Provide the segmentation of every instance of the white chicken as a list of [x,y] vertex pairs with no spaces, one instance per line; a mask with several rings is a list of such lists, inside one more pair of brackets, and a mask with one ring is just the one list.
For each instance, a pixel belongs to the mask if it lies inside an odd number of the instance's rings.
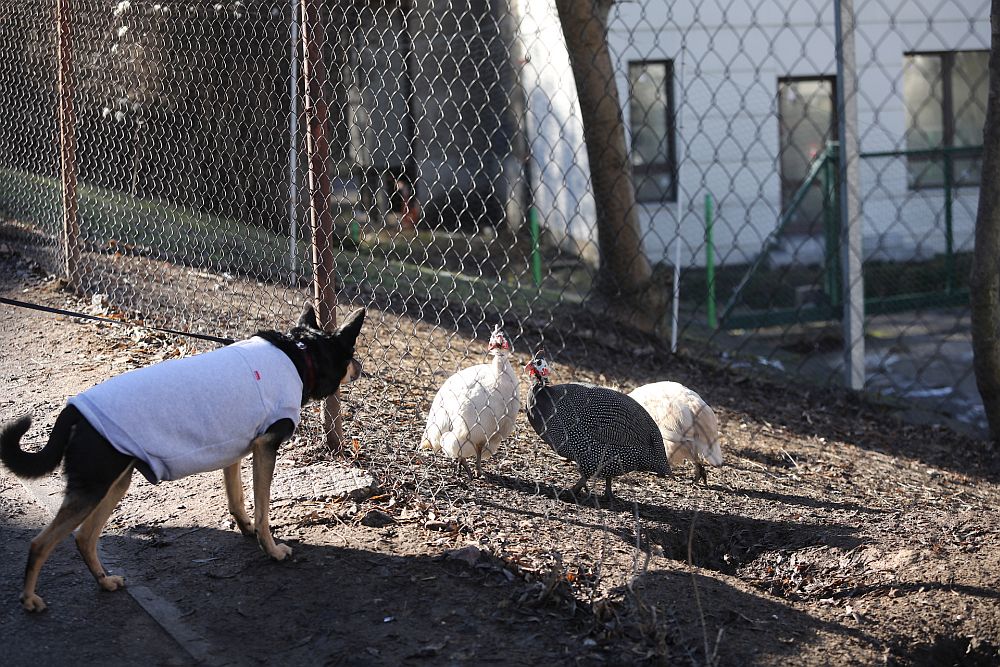
[[664,381],[641,386],[628,394],[644,407],[657,424],[661,432],[669,461],[672,466],[677,465],[686,460],[691,460],[695,467],[695,483],[700,479],[707,483],[707,474],[699,458],[703,458],[716,467],[723,465],[723,456],[719,436],[718,419],[711,407],[694,391],[676,382]]
[[481,460],[495,455],[502,441],[513,432],[520,404],[518,378],[509,360],[511,349],[509,341],[497,325],[489,341],[488,350],[494,357],[491,363],[476,365],[462,370],[448,378],[436,394],[431,406],[426,427],[418,449],[440,452],[458,461],[467,474],[473,476],[465,459],[475,456],[477,474],[482,477]]

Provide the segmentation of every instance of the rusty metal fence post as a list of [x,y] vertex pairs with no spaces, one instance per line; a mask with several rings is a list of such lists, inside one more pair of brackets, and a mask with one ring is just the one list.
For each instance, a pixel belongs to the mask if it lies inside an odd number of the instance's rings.
[[[329,109],[326,101],[327,71],[323,58],[325,32],[316,2],[312,0],[302,0],[301,31],[302,55],[302,72],[304,80],[304,109],[307,125],[306,142],[308,161],[309,206],[312,243],[313,294],[319,323],[325,329],[336,327],[336,288],[333,217],[331,207],[329,120]],[[329,449],[335,453],[340,453],[343,438],[339,393],[327,398],[324,405],[323,424]]]
[[56,7],[58,39],[58,77],[59,123],[62,200],[62,229],[64,245],[64,261],[63,268],[67,281],[74,286],[77,282],[80,251],[80,233],[78,203],[74,97],[75,87],[72,32],[73,26],[71,0],[59,0]]

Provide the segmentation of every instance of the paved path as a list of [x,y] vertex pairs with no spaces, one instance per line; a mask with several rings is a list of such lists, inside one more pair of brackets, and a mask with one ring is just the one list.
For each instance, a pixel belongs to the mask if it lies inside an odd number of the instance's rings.
[[[39,589],[52,609],[41,614],[29,614],[23,611],[18,602],[28,544],[50,517],[48,510],[23,486],[6,472],[0,472],[0,636],[2,640],[2,662],[6,665],[67,665],[71,664],[132,665],[182,665],[194,662],[191,656],[132,596],[102,593],[90,577],[70,538],[60,545],[46,564]],[[109,567],[114,554],[106,554]],[[49,588],[46,595],[46,583],[56,583]]]

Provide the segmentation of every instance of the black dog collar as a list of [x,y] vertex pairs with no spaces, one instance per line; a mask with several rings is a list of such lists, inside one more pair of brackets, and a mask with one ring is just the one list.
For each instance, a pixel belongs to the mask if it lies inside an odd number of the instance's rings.
[[316,374],[314,361],[305,343],[298,340],[295,344],[302,354],[304,370],[303,377],[303,401],[307,400],[312,394],[315,387],[315,376]]

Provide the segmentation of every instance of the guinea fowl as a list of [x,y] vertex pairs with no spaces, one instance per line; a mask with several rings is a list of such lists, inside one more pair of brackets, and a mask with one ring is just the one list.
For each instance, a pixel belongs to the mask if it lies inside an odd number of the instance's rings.
[[691,460],[695,467],[695,483],[700,479],[707,485],[707,474],[699,458],[703,458],[716,467],[723,465],[723,456],[719,438],[719,428],[717,416],[710,406],[694,391],[676,382],[664,381],[645,385],[634,390],[629,394],[647,410],[659,426],[669,460],[672,465],[678,465],[686,459]]
[[518,378],[508,358],[512,347],[498,325],[494,330],[488,345],[488,351],[495,356],[491,363],[476,365],[462,370],[448,378],[437,393],[432,403],[424,433],[418,448],[443,453],[450,458],[457,459],[461,467],[472,477],[466,459],[475,456],[477,475],[482,476],[481,461],[494,455],[502,441],[513,432],[517,413],[520,407]]
[[591,477],[604,477],[606,481],[605,497],[609,505],[612,499],[611,478],[633,471],[648,471],[667,476],[671,472],[660,432],[654,420],[635,400],[617,391],[588,384],[569,383],[550,385],[548,379],[550,373],[543,351],[539,350],[525,369],[534,381],[527,400],[528,421],[541,438],[561,456],[574,460],[582,477],[571,490],[577,494]]

